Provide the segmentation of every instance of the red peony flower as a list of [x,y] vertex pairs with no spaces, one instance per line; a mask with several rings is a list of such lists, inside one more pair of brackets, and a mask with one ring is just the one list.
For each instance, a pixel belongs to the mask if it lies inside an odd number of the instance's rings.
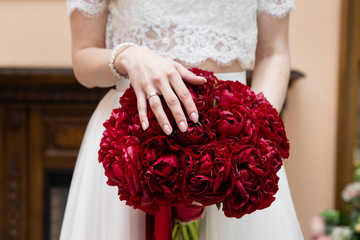
[[185,173],[184,174],[184,179],[182,187],[182,196],[186,199],[190,199],[205,205],[209,205],[222,202],[232,191],[233,184],[232,165],[226,142],[219,142],[213,141],[203,146],[194,147],[193,151],[185,152],[181,159]]
[[179,159],[183,153],[181,146],[164,136],[160,136],[158,137],[153,137],[143,143],[143,146],[141,150],[141,158],[143,165],[143,169],[144,175],[142,180],[148,187],[155,201],[166,205],[176,202],[181,188],[181,181],[183,177],[183,172],[180,168]]
[[187,205],[195,201],[205,205],[222,203],[224,214],[229,217],[239,217],[267,207],[275,200],[274,195],[278,189],[278,178],[276,174],[282,165],[283,158],[287,158],[289,154],[289,145],[281,118],[276,111],[261,93],[256,95],[249,87],[238,82],[217,80],[213,73],[194,68],[190,70],[197,75],[205,77],[208,81],[204,85],[198,86],[186,84],[198,109],[199,115],[199,121],[196,125],[189,120],[187,132],[183,133],[177,129],[174,119],[165,101],[161,98],[164,109],[174,129],[173,134],[166,136],[163,132],[149,106],[148,107],[148,117],[150,126],[145,132],[141,129],[134,90],[130,87],[120,99],[121,107],[113,110],[111,117],[104,124],[105,130],[101,141],[99,153],[99,161],[103,164],[109,185],[117,186],[120,199],[125,201],[129,205],[149,213],[154,213],[158,211],[160,206]]

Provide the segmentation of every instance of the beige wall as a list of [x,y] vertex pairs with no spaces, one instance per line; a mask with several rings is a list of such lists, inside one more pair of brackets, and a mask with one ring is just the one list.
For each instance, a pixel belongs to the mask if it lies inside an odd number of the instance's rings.
[[341,5],[341,0],[326,1],[326,0],[304,1],[297,0],[297,14],[291,18],[291,27],[290,36],[293,68],[299,70],[307,76],[298,81],[289,92],[289,98],[285,118],[288,135],[291,141],[291,157],[286,162],[288,176],[292,189],[292,193],[304,233],[308,238],[309,219],[321,209],[334,207],[334,195],[336,151],[336,136],[338,89]]
[[[341,0],[329,1],[325,0],[303,1],[297,0],[297,15],[292,15],[290,36],[293,68],[303,72],[307,77],[298,81],[290,91],[287,108],[284,117],[291,142],[291,158],[286,161],[286,165],[289,181],[291,185],[293,197],[305,236],[308,236],[308,221],[319,209],[333,207],[334,203],[335,160],[336,146],[336,126],[339,44]],[[11,66],[65,67],[71,65],[69,28],[65,5],[65,0],[41,1],[8,1],[0,0],[0,67]]]
[[69,26],[65,3],[65,0],[54,0],[50,1],[42,0],[38,1],[26,0],[0,0],[0,66],[23,66],[30,67],[34,66],[39,67],[63,66],[71,66],[70,51],[70,35]]

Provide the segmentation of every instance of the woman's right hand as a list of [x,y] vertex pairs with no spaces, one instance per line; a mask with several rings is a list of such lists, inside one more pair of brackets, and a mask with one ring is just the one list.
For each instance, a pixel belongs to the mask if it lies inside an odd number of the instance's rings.
[[[158,56],[146,47],[130,47],[119,53],[114,62],[115,67],[119,73],[124,75],[128,74],[137,97],[138,109],[141,123],[144,130],[150,126],[147,117],[147,98],[151,93],[156,92],[162,94],[173,115],[180,130],[184,132],[187,128],[187,123],[184,111],[181,105],[182,104],[186,113],[192,121],[198,122],[198,113],[193,100],[183,81],[184,80],[192,84],[202,84],[206,82],[204,78],[196,76],[185,68],[180,64],[168,59]],[[71,14],[72,44],[72,53],[74,72],[77,78],[81,84],[87,87],[107,87],[112,86],[117,79],[109,69],[108,64],[112,49],[105,49],[105,32],[107,20],[107,12],[105,11],[91,18],[84,16],[80,11],[76,10]],[[172,128],[162,107],[161,102],[158,96],[149,97],[149,104],[157,119],[160,125],[166,134],[171,134]]]
[[142,127],[145,131],[149,127],[149,123],[147,117],[147,100],[151,108],[165,134],[170,135],[172,132],[172,128],[163,108],[160,99],[158,95],[151,94],[155,93],[162,95],[172,113],[180,131],[185,132],[188,127],[185,114],[181,105],[183,104],[186,113],[192,121],[196,123],[199,117],[196,107],[191,95],[183,81],[184,80],[191,84],[200,85],[206,82],[205,78],[197,76],[178,63],[169,59],[159,56],[146,47],[141,46],[135,47],[131,46],[120,53],[116,58],[114,63],[115,67],[119,73],[129,76],[130,82],[135,92],[137,99],[137,106]]

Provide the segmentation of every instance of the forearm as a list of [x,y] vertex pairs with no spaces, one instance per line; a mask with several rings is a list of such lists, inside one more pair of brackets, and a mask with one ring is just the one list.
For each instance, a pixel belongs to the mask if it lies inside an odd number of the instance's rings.
[[264,95],[273,106],[280,112],[282,108],[286,96],[290,72],[290,63],[289,50],[285,48],[284,50],[274,53],[268,55],[257,53],[255,65],[251,87],[256,93],[263,92]]
[[75,75],[79,82],[86,87],[90,88],[95,87],[109,87],[114,85],[117,81],[121,81],[114,76],[109,67],[109,61],[111,54],[112,50],[100,48],[91,47],[78,50],[73,53],[73,66]]

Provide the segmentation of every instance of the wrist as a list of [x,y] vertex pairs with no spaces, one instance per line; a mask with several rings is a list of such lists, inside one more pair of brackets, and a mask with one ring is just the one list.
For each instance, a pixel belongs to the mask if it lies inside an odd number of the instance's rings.
[[128,48],[137,47],[137,45],[132,43],[122,43],[115,47],[112,52],[110,57],[110,61],[109,65],[110,69],[116,78],[117,77],[119,80],[123,80],[128,78],[128,75],[126,67],[126,61],[123,61],[123,54]]

